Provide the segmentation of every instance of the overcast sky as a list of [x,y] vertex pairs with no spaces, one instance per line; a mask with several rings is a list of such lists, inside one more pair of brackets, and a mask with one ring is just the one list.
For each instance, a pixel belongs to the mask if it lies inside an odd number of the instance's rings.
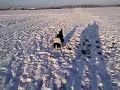
[[120,4],[120,0],[0,0],[0,8],[5,8],[17,6],[28,7],[28,6],[31,7],[29,6],[34,7],[43,7],[44,6],[45,7],[50,6],[54,6],[69,5],[74,5],[77,4],[77,5],[81,4],[79,5],[84,4],[96,4],[100,5],[103,4],[101,5],[105,4],[109,5],[107,4]]

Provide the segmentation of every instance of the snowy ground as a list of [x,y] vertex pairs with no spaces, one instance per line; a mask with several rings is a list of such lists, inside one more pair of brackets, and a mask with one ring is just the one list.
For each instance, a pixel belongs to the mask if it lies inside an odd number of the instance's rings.
[[[18,11],[0,11],[0,90],[120,90],[120,30],[120,8],[116,8],[110,7],[112,8],[82,8],[70,9],[38,10],[30,11],[26,10],[22,11],[16,10]],[[62,52],[54,50],[52,46],[52,41],[54,37],[62,27],[64,31],[63,30],[65,41],[62,48]]]

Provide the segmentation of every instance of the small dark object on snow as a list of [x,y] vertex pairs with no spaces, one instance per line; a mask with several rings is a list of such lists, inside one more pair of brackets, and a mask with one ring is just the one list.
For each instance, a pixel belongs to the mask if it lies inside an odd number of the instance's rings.
[[91,47],[90,43],[89,45],[88,43],[87,47]]
[[100,46],[96,46],[96,48],[100,48]]
[[89,42],[89,40],[87,39],[84,41]]
[[102,52],[98,52],[99,55],[102,55]]
[[85,44],[85,42],[83,42],[83,47]]
[[86,53],[86,51],[84,50],[80,50],[83,52],[81,53],[85,55]]
[[112,45],[113,46],[116,44],[113,42]]
[[68,48],[69,50],[73,50],[69,47]]
[[97,39],[96,43],[100,43],[99,39],[98,41]]

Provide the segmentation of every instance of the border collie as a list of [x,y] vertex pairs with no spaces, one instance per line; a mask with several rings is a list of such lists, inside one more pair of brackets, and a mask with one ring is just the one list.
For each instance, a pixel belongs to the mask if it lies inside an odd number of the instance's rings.
[[56,36],[55,37],[53,41],[53,45],[54,49],[59,50],[60,49],[61,51],[61,46],[63,42],[64,42],[62,28],[60,32],[59,30],[59,34]]

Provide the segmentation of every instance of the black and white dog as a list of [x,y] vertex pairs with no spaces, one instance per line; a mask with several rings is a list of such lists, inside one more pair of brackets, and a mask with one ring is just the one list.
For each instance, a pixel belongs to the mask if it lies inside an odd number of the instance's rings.
[[59,30],[59,34],[56,36],[55,37],[53,41],[53,45],[54,49],[58,50],[61,49],[61,46],[64,41],[63,37],[63,33],[62,28],[60,32]]

